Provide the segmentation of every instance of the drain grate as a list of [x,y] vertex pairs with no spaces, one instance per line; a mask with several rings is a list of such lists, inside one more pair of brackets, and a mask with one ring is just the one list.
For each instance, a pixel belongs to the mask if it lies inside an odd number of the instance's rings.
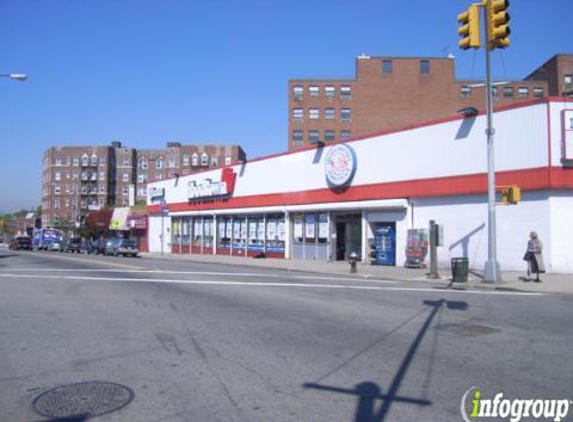
[[453,323],[449,324],[442,324],[435,327],[440,330],[468,337],[474,337],[493,334],[498,332],[502,330],[496,328],[485,326],[469,324],[458,324]]
[[119,384],[109,382],[97,381],[92,381],[72,384],[52,389],[45,392],[35,398],[32,404],[33,409],[41,416],[62,418],[79,417],[87,418],[101,415],[113,412],[121,409],[129,404],[134,399],[134,392],[129,388]]

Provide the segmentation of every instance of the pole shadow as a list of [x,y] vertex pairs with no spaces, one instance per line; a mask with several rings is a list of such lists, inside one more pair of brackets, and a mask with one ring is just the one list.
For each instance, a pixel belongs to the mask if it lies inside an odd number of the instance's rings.
[[[454,301],[449,301],[441,299],[436,301],[424,300],[422,304],[433,308],[424,322],[417,335],[408,349],[390,385],[386,394],[382,394],[382,390],[379,385],[371,381],[367,381],[357,384],[352,388],[348,388],[311,383],[302,384],[304,388],[356,396],[358,401],[353,422],[383,422],[389,414],[393,403],[397,402],[422,406],[431,406],[432,402],[424,398],[405,397],[398,394],[401,385],[414,358],[430,326],[444,305],[448,309],[456,311],[466,311],[469,307],[468,302]],[[377,410],[377,401],[381,401],[380,406]],[[335,371],[330,371],[327,376],[331,374]]]

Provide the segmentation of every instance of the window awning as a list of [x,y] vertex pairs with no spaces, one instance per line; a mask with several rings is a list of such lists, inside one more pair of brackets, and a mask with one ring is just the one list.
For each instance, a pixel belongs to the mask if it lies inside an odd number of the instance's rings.
[[127,225],[127,220],[129,213],[129,207],[121,207],[119,208],[115,208],[111,217],[109,229],[112,230],[129,230],[129,227]]

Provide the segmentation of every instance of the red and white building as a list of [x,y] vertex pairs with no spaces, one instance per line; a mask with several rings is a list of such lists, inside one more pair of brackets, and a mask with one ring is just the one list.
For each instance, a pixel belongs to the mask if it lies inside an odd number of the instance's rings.
[[[389,264],[404,266],[409,229],[428,229],[430,219],[443,226],[443,245],[438,249],[441,265],[448,266],[452,257],[468,257],[472,267],[482,268],[487,258],[487,186],[486,119],[483,113],[473,117],[455,116],[349,140],[311,146],[303,149],[251,160],[244,163],[151,183],[148,190],[149,232],[149,251],[185,254],[216,254],[252,257],[263,253],[268,257],[292,259],[343,260],[354,251],[367,263],[375,243],[375,232],[381,227],[389,228],[395,233],[390,246],[396,253]],[[573,272],[573,101],[558,97],[529,101],[497,109],[494,115],[496,186],[518,185],[522,191],[522,199],[517,206],[497,206],[497,240],[498,260],[503,270],[524,270],[523,258],[530,230],[536,230],[544,245],[544,255],[549,272]]]

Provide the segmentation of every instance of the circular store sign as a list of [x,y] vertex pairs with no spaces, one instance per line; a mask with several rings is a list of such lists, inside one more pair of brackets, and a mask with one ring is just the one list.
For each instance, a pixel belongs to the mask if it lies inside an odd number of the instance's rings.
[[357,166],[357,161],[355,151],[350,146],[343,144],[332,146],[325,157],[325,173],[328,184],[333,187],[340,187],[349,184],[354,176]]

